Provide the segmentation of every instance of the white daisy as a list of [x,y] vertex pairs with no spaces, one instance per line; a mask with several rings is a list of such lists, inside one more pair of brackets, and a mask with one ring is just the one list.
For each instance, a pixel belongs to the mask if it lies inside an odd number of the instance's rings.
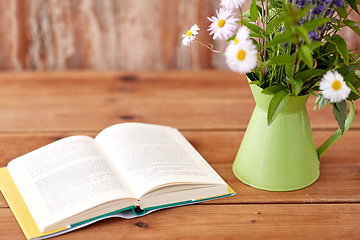
[[322,92],[322,94],[325,98],[330,100],[330,102],[336,103],[346,99],[349,95],[351,91],[351,89],[347,86],[345,80],[344,82],[343,76],[336,71],[330,72],[332,71],[329,71],[325,74],[324,74],[320,82],[319,87]]
[[251,40],[243,40],[237,44],[234,44],[230,43],[227,48],[226,47],[225,54],[226,62],[228,66],[232,71],[240,73],[245,73],[249,72],[254,68],[256,67],[258,56],[257,52],[256,47],[252,42]]
[[200,30],[200,29],[197,24],[195,24],[190,28],[191,29],[187,31],[187,33],[182,35],[182,36],[184,39],[182,41],[182,45],[187,46],[189,46],[191,42],[197,38],[194,36],[200,33],[196,32]]
[[238,8],[239,8],[244,4],[245,0],[221,0],[221,1],[220,5],[225,8],[227,9],[231,9],[232,10]]
[[236,36],[235,38],[232,42],[232,43],[237,44],[241,41],[246,40],[250,39],[249,38],[250,30],[245,26],[241,26],[238,30],[237,34],[236,32]]
[[212,22],[207,30],[210,31],[210,35],[214,34],[213,39],[225,40],[232,36],[235,31],[236,31],[238,24],[239,19],[235,17],[231,10],[230,10],[222,8],[218,11],[216,11],[217,17],[213,17],[209,18],[208,16],[208,20]]

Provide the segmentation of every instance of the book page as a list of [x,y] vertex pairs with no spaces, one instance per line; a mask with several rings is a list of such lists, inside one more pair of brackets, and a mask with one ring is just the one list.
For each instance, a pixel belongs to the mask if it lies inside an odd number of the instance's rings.
[[120,198],[135,198],[134,194],[124,180],[114,171],[114,167],[108,163],[107,157],[103,152],[94,139],[86,136],[74,136],[60,140],[15,159],[8,164],[8,168],[11,175],[25,201],[39,228],[52,224],[105,202],[111,201]]
[[95,139],[101,146],[108,155],[111,160],[127,181],[139,198],[145,193],[150,191],[158,187],[171,184],[184,183],[226,184],[191,145],[182,135],[178,130],[170,127],[149,124],[133,123],[125,123],[112,126],[102,131]]

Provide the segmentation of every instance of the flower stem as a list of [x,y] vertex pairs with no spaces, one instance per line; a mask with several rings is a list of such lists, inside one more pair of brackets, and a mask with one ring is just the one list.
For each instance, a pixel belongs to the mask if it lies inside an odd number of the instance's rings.
[[[265,55],[264,57],[265,51],[265,39],[262,39],[262,51],[261,56],[262,58],[262,62],[265,62]],[[261,0],[261,2],[262,8],[261,6],[262,14],[262,18],[260,18],[261,22],[263,26],[265,25],[264,20],[264,0]]]
[[[268,14],[267,6],[268,8],[268,0],[265,0],[264,12],[265,16],[264,25],[264,29],[263,27],[264,32],[266,31],[268,16],[267,12]],[[265,62],[266,59],[266,37],[264,37],[263,42],[263,56]]]
[[[207,48],[211,51],[215,53],[224,53],[222,51],[214,50],[212,44],[209,43],[208,45],[205,45],[205,44],[201,42],[196,39],[195,40],[195,41]],[[207,46],[210,44],[211,46],[212,47]]]
[[242,27],[243,23],[242,11],[241,7],[239,7],[240,13],[240,22],[241,20],[240,24]]
[[296,70],[298,62],[299,54],[297,51],[296,55],[294,67],[293,74],[293,78],[295,78]]

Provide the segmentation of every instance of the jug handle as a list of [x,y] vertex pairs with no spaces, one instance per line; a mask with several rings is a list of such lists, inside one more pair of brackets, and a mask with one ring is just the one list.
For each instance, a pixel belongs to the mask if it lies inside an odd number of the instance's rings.
[[[320,156],[336,142],[343,134],[339,128],[317,149],[318,155],[319,159],[320,157]],[[345,122],[345,126],[344,133],[348,130],[353,122],[355,114],[355,106],[353,102],[354,101],[350,101],[350,107],[348,116]]]

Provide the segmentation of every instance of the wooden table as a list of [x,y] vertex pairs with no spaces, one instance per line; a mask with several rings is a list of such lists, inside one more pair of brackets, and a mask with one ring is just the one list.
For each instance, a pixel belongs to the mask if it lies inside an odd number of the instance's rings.
[[[237,192],[236,196],[195,205],[162,210],[140,218],[130,220],[118,219],[108,219],[79,230],[60,236],[55,239],[239,239],[359,239],[360,233],[360,124],[358,113],[351,129],[321,157],[321,175],[317,182],[305,189],[291,192],[269,192],[251,188],[238,181],[232,173],[231,167],[255,104],[244,76],[228,72],[207,71],[197,72],[44,72],[0,73],[0,167],[6,166],[10,160],[65,136],[80,134],[94,136],[105,127],[121,122],[135,121],[168,125],[178,128],[193,145],[233,189]],[[312,111],[314,98],[311,98],[307,104],[316,145],[319,146],[337,127],[330,106],[322,110]],[[2,195],[0,193],[0,239],[25,239],[12,213]],[[355,109],[360,112],[360,103]]]

